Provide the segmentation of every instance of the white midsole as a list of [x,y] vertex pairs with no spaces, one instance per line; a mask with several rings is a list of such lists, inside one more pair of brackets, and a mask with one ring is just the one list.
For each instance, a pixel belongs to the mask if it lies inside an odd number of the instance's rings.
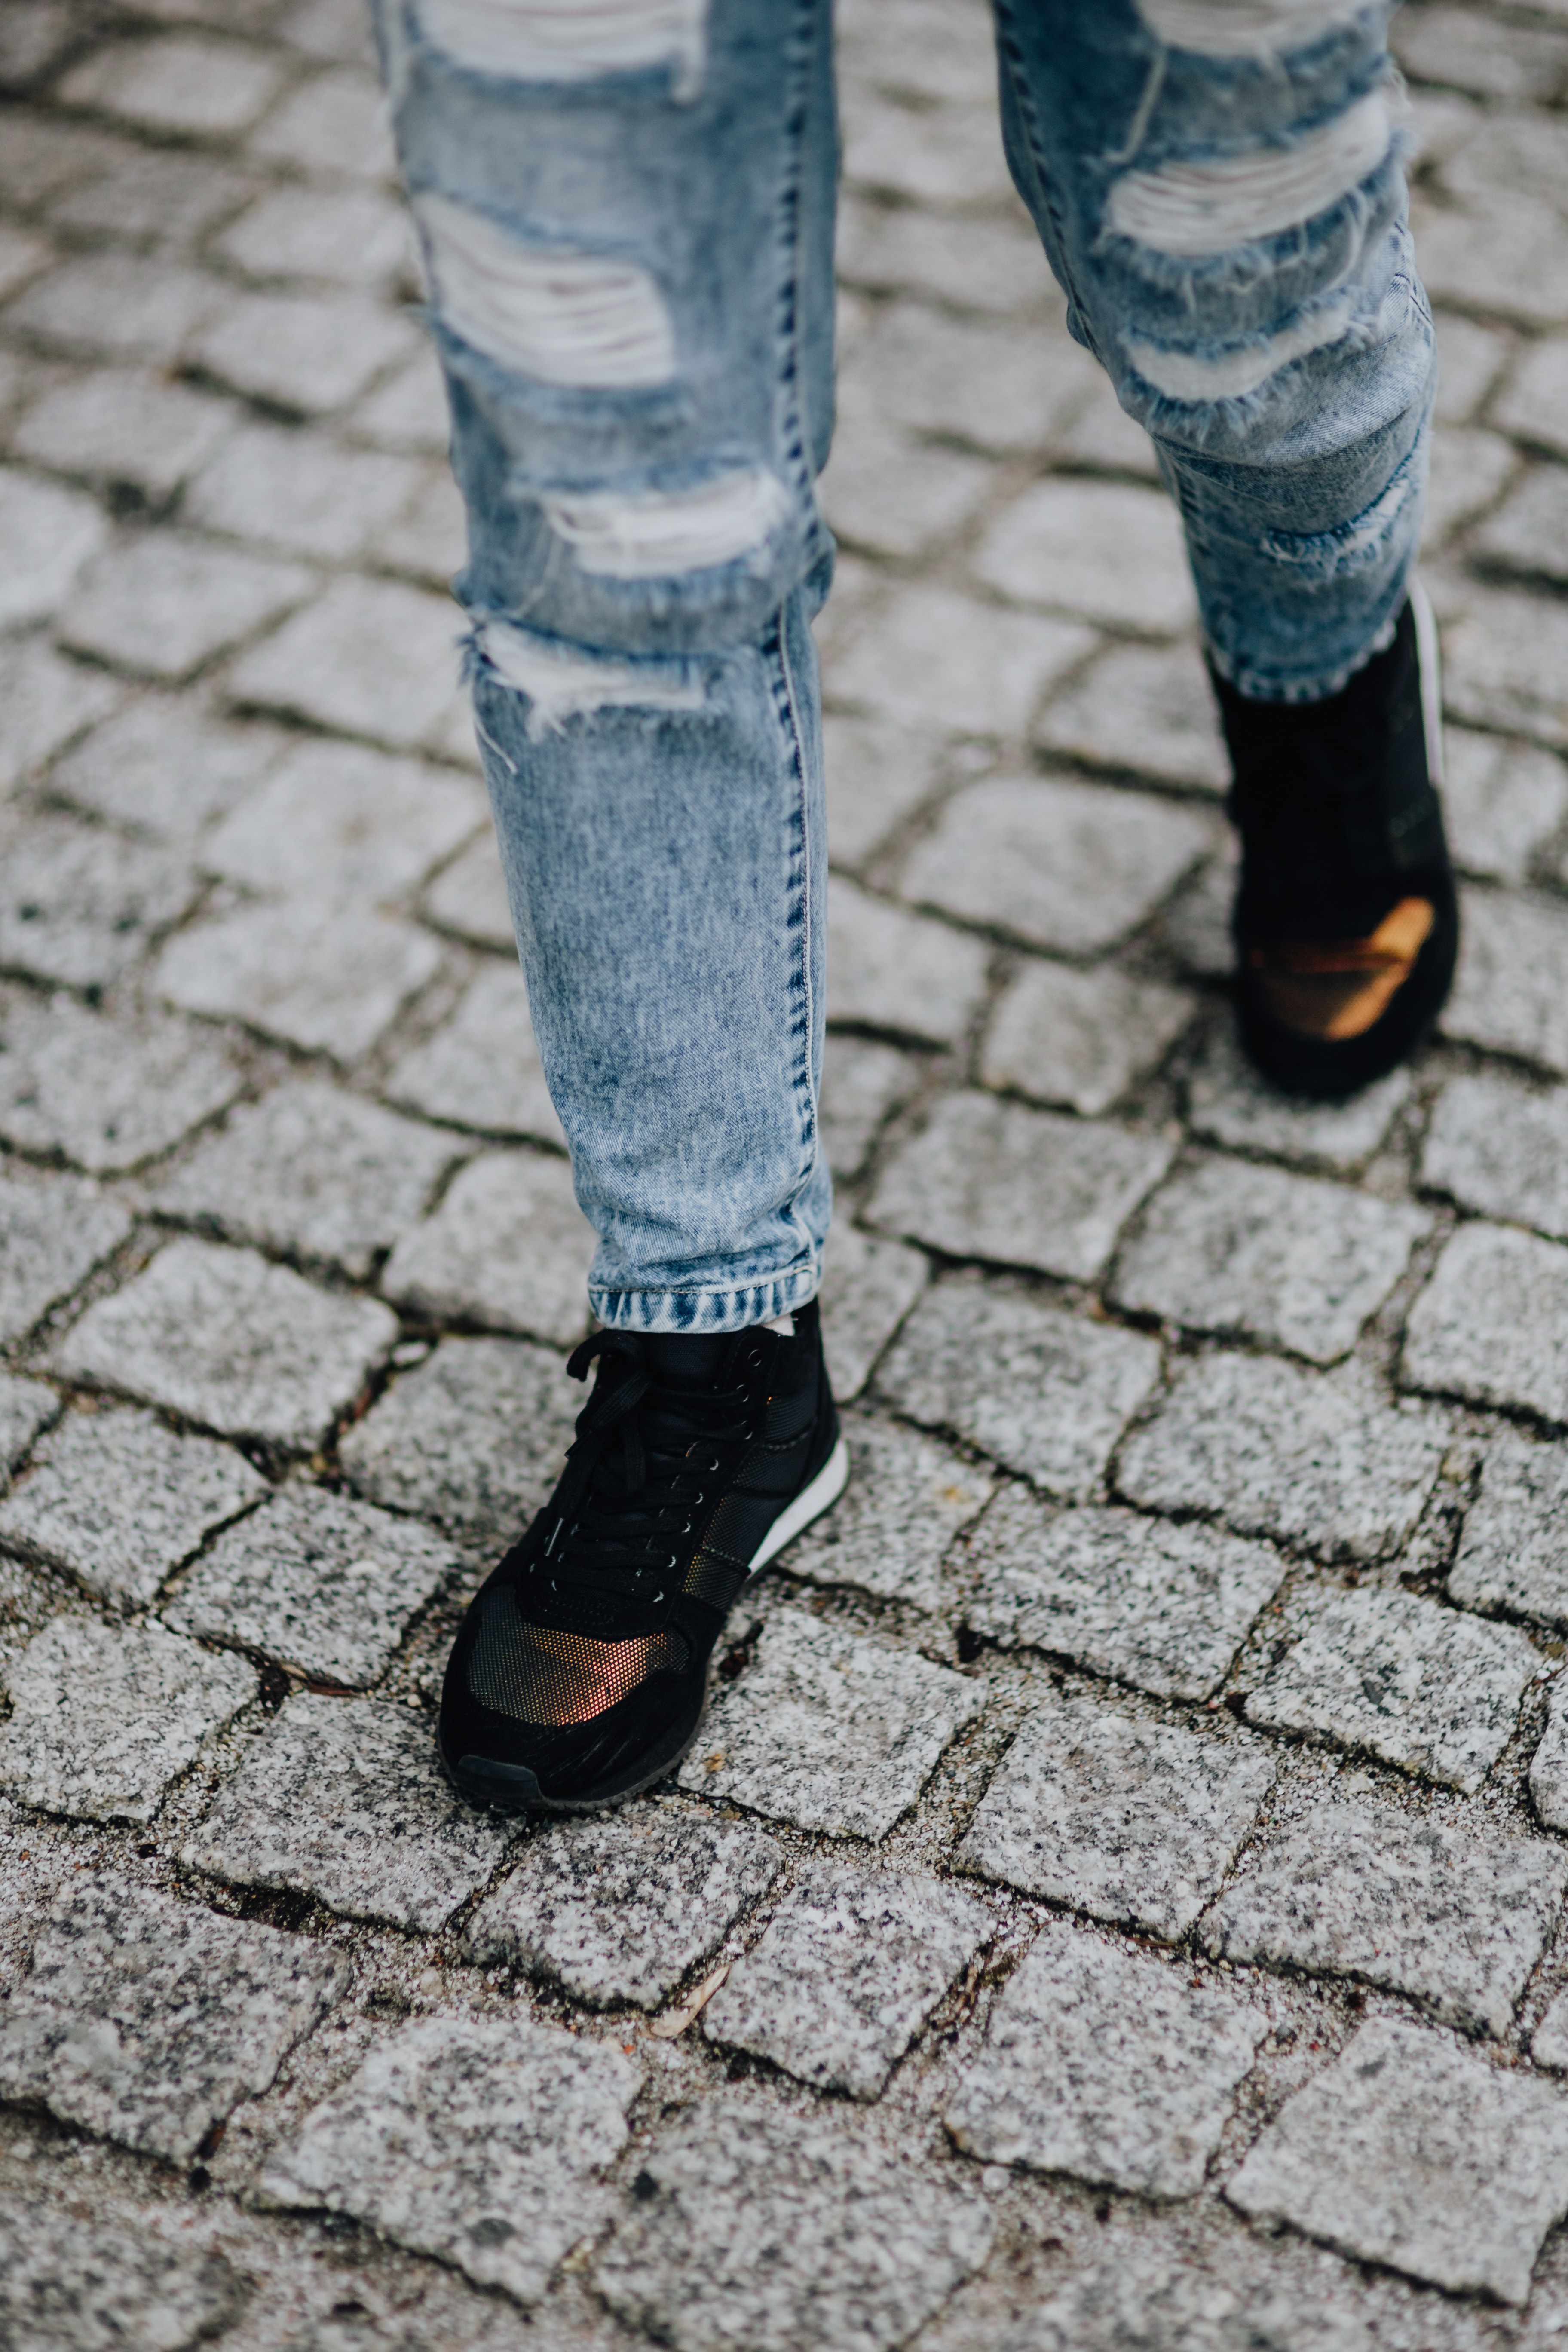
[[788,1542],[837,1499],[847,1483],[849,1463],[846,1443],[841,1435],[826,1465],[773,1524],[752,1559],[750,1572],[753,1575],[769,1563]]
[[1429,598],[1420,583],[1412,579],[1408,591],[1415,630],[1428,772],[1432,784],[1441,790],[1445,780],[1439,641],[1436,618]]

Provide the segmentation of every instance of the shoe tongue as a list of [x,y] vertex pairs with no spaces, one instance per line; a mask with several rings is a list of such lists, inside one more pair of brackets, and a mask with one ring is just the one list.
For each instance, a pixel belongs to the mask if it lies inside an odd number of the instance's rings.
[[731,1333],[713,1334],[671,1334],[646,1335],[644,1340],[645,1360],[660,1384],[697,1389],[715,1387],[721,1372],[725,1357],[736,1336]]

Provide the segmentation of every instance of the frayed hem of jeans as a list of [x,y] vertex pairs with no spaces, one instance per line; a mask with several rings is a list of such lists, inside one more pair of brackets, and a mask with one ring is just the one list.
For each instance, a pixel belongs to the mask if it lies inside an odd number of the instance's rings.
[[1392,616],[1379,629],[1371,641],[1352,659],[1318,677],[1281,679],[1279,676],[1226,658],[1211,643],[1205,648],[1213,669],[1247,699],[1286,704],[1307,704],[1328,699],[1342,691],[1357,673],[1393,643],[1404,601],[1403,595]]
[[660,1335],[727,1333],[752,1328],[804,1307],[816,1296],[820,1283],[820,1265],[816,1262],[761,1281],[723,1290],[617,1292],[589,1288],[589,1306],[600,1323],[611,1328]]

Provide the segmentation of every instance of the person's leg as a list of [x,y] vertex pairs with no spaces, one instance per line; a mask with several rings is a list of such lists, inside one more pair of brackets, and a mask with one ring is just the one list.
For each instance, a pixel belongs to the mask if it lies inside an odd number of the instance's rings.
[[1246,866],[1238,912],[1243,1008],[1253,1049],[1278,1076],[1327,1092],[1358,1082],[1407,1049],[1446,988],[1455,942],[1452,894],[1420,710],[1436,680],[1430,647],[1423,680],[1407,582],[1419,534],[1435,373],[1434,328],[1412,256],[1397,126],[1398,84],[1386,51],[1388,0],[994,0],[1008,160],[1067,292],[1073,330],[1110,371],[1123,407],[1148,428],[1184,521],[1233,764]]
[[668,1771],[696,1733],[713,1645],[745,1577],[837,1496],[846,1471],[814,1304],[831,1193],[818,1134],[826,861],[816,667],[808,625],[832,565],[813,489],[830,435],[835,129],[827,0],[377,0],[384,67],[453,409],[453,460],[468,513],[469,562],[456,589],[468,613],[476,719],[542,1063],[570,1145],[576,1194],[599,1235],[589,1300],[604,1328],[570,1362],[599,1372],[555,1495],[476,1596],[449,1660],[438,1736],[458,1784],[489,1801],[573,1810],[616,1800]]

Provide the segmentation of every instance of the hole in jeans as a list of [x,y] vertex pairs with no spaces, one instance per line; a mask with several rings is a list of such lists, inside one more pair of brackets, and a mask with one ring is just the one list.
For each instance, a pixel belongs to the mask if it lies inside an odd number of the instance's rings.
[[765,467],[726,475],[690,490],[669,494],[586,493],[579,496],[542,493],[540,499],[552,532],[572,548],[579,567],[587,572],[625,580],[677,575],[726,562],[762,544],[788,513],[788,495],[782,481]]
[[1367,0],[1138,0],[1139,13],[1150,28],[1167,47],[1209,56],[1266,58],[1301,48],[1363,13]]
[[675,98],[687,100],[699,89],[704,64],[708,0],[420,0],[416,19],[426,40],[461,65],[501,79],[574,82],[618,73],[670,67]]
[[1246,153],[1194,163],[1173,163],[1153,172],[1126,173],[1111,186],[1109,222],[1117,232],[1172,257],[1194,258],[1219,254],[1244,243],[1277,235],[1325,211],[1376,170],[1387,154],[1393,128],[1387,93],[1378,89],[1289,145],[1258,147]]

